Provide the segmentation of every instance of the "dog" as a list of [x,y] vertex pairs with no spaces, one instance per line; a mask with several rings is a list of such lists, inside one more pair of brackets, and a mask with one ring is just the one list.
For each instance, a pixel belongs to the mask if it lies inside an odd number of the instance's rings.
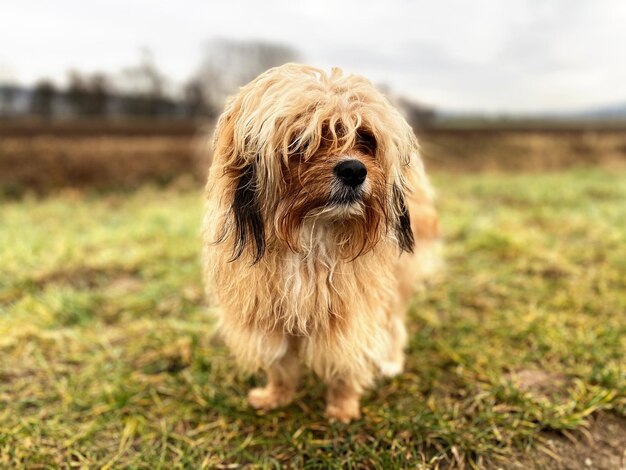
[[439,226],[431,187],[420,158],[417,139],[405,119],[367,79],[332,68],[331,74],[307,65],[288,64],[265,71],[228,100],[216,127],[213,142],[214,153],[207,184],[207,204],[203,227],[203,267],[209,294],[218,311],[218,330],[239,364],[247,371],[265,370],[268,385],[249,391],[248,402],[257,409],[271,409],[289,404],[297,392],[301,363],[309,367],[327,385],[326,417],[346,423],[360,417],[360,397],[379,375],[391,376],[402,372],[407,335],[403,316],[414,290],[436,269]]

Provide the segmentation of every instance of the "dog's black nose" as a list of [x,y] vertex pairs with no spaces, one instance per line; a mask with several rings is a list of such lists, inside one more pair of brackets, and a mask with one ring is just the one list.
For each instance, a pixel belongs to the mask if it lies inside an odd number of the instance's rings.
[[335,174],[340,178],[342,182],[351,187],[355,188],[364,182],[367,174],[367,170],[364,164],[358,160],[354,159],[350,159],[341,162],[334,167]]

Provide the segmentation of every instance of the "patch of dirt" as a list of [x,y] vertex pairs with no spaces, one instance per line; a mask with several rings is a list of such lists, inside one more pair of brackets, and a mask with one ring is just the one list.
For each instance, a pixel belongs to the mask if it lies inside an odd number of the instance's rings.
[[545,441],[545,446],[541,449],[519,454],[510,468],[522,469],[553,470],[626,470],[626,419],[609,413],[601,413],[592,418],[587,429],[563,435],[556,433],[543,433],[542,437]]
[[521,390],[530,394],[540,397],[549,397],[562,390],[567,384],[567,378],[564,374],[556,373],[552,373],[542,370],[524,369],[511,374],[508,378],[513,383]]
[[109,284],[110,288],[126,293],[136,290],[142,285],[141,281],[137,276],[139,275],[133,270],[128,270],[124,268],[115,266],[116,267],[99,268],[83,266],[59,270],[46,273],[35,277],[32,281],[39,289],[51,284],[58,285],[67,285],[78,287],[94,288],[105,284]]
[[[543,432],[539,437],[543,443],[531,451],[518,453],[506,468],[542,470],[626,470],[626,418],[608,413],[599,413],[590,418],[588,427],[572,432]],[[552,400],[556,399],[568,385],[567,375],[536,369],[524,369],[512,373],[506,378],[521,390],[531,395]]]
[[135,276],[127,275],[120,275],[111,282],[108,287],[112,291],[119,295],[124,295],[135,292],[141,290],[144,284],[141,279]]

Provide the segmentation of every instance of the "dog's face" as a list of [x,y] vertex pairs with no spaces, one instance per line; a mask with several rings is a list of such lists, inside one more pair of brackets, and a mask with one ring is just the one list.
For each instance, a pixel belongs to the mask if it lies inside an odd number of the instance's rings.
[[233,233],[233,252],[235,260],[250,246],[254,261],[262,258],[268,238],[284,243],[295,251],[303,250],[306,240],[316,230],[332,237],[346,257],[355,257],[370,250],[386,235],[394,236],[401,250],[411,251],[413,240],[405,198],[406,184],[404,173],[416,157],[417,144],[410,128],[382,96],[365,80],[354,76],[344,77],[335,72],[330,78],[316,69],[290,64],[267,72],[248,85],[231,101],[216,130],[214,165],[221,165],[230,199],[231,224],[225,228]]
[[[377,144],[374,136],[366,129],[356,129],[351,142],[343,143],[348,138],[341,129],[335,129],[334,136],[326,127],[322,132],[322,141],[320,147],[311,151],[307,149],[296,149],[283,169],[285,207],[290,211],[295,207],[302,206],[301,213],[303,217],[316,215],[340,218],[360,215],[366,206],[371,205],[373,197],[384,198],[384,170],[376,159]],[[304,157],[308,152],[309,158]]]
[[324,123],[319,146],[312,148],[311,142],[305,141],[302,148],[292,144],[292,153],[281,167],[283,185],[279,188],[276,210],[272,212],[277,235],[293,249],[299,249],[299,238],[304,227],[349,231],[352,240],[352,255],[356,255],[370,247],[380,238],[386,216],[387,195],[385,170],[377,158],[377,147],[375,137],[366,128],[358,128],[350,135],[346,135],[342,127],[337,127],[332,133]]

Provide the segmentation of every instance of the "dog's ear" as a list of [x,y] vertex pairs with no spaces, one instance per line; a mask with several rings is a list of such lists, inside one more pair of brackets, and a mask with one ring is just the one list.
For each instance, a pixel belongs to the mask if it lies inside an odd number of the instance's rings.
[[413,253],[415,242],[411,224],[410,216],[403,190],[397,185],[397,184],[393,184],[393,202],[396,214],[395,227],[396,236],[400,250],[406,252]]
[[243,253],[249,244],[252,250],[253,258],[253,264],[257,263],[263,256],[265,249],[265,233],[264,224],[258,197],[258,184],[255,163],[249,163],[240,171],[236,181],[235,189],[231,209],[235,226],[235,237],[231,261],[238,259]]

